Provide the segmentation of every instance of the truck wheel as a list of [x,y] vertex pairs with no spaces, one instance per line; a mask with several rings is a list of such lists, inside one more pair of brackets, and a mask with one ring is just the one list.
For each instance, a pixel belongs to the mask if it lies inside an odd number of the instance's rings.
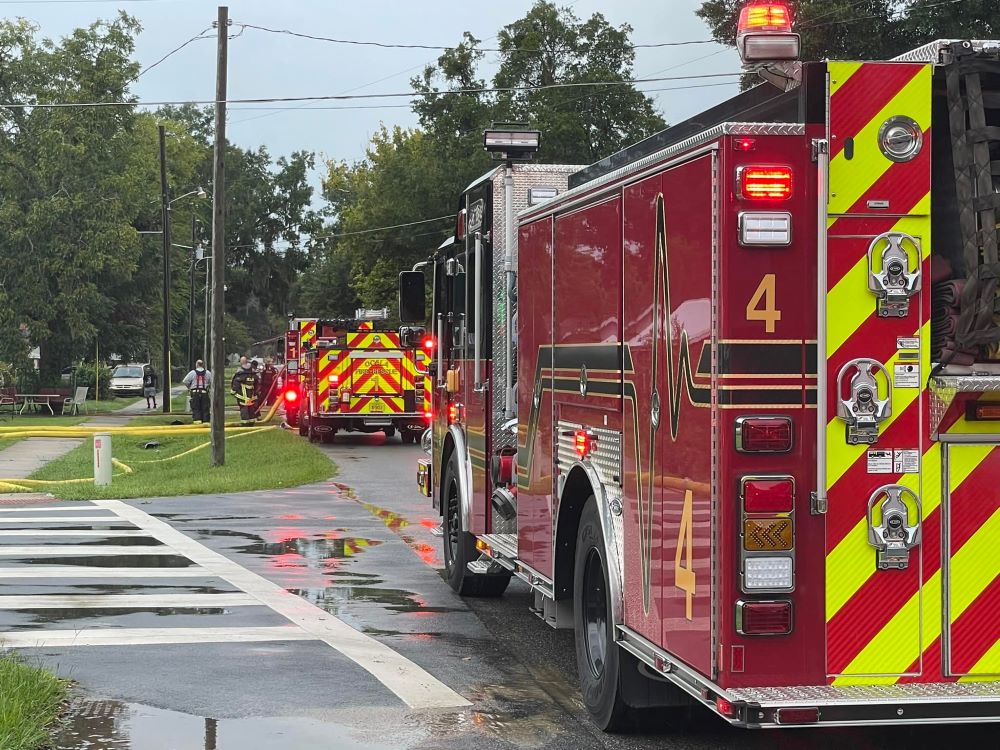
[[395,427],[387,427],[383,429],[386,440],[387,441],[394,437],[396,433]]
[[444,474],[443,488],[444,526],[443,541],[446,579],[453,590],[462,596],[481,597],[487,598],[498,597],[504,593],[510,581],[510,573],[491,575],[472,574],[467,567],[468,562],[478,559],[479,555],[475,548],[475,537],[463,529],[461,516],[458,477],[458,456],[453,452],[450,457]]
[[314,443],[318,441],[319,436],[315,429],[314,421],[311,417],[304,420],[307,426],[307,436],[310,443]]
[[297,421],[298,422],[297,426],[299,435],[303,437],[308,437],[308,426],[304,419],[299,418]]

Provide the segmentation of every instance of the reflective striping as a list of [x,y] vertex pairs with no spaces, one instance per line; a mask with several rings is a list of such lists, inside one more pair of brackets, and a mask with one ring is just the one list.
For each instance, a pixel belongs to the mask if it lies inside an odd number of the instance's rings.
[[[867,540],[867,520],[863,516],[854,527],[827,557],[827,618],[828,622],[847,603],[876,571],[874,564],[874,553]],[[962,460],[955,460],[957,453],[953,454],[949,485],[953,492],[967,478],[990,452],[990,447],[971,446]],[[940,486],[941,448],[939,443],[934,443],[924,455],[922,463],[923,473],[923,484],[928,487]],[[938,509],[940,502],[940,492],[925,492],[923,514],[925,519]],[[919,492],[919,476],[911,474],[901,476],[897,483]]]
[[831,99],[843,90],[848,83],[863,67],[863,63],[859,62],[838,62],[829,67],[830,75],[830,95]]
[[0,632],[0,645],[9,648],[41,648],[180,644],[301,641],[319,640],[314,636],[292,625],[272,627],[219,628],[96,628],[76,630],[23,630]]
[[[933,616],[920,617],[922,594],[924,612],[933,613],[941,611],[941,575],[938,571],[923,584],[922,592],[912,596],[887,625],[873,638],[850,664],[847,671],[856,675],[875,673],[874,664],[884,667],[888,663],[894,667],[893,671],[904,672],[913,662],[899,647],[899,643],[906,640],[906,634],[919,624],[921,628],[922,642],[926,647],[941,636],[941,618]],[[989,519],[953,557],[953,565],[969,566],[969,571],[976,571],[975,562],[995,555],[1000,532],[1000,510],[997,510]],[[961,586],[951,586],[951,610],[953,619],[965,611],[994,579],[992,570],[979,571],[966,576]],[[849,678],[837,678],[833,684],[849,684]],[[938,665],[930,665],[936,670]]]
[[871,113],[885,107],[913,78],[923,66],[912,64],[888,65],[877,66],[854,62],[845,63],[835,62],[829,64],[831,106],[838,110],[837,125],[830,147],[832,159],[837,157],[844,148],[846,138],[856,135],[871,117]]
[[215,574],[197,566],[166,568],[162,567],[134,568],[77,566],[73,565],[56,565],[50,566],[32,565],[13,567],[0,567],[0,580],[15,579],[32,579],[55,578],[59,579],[82,578],[123,578],[127,579],[144,578],[156,579],[163,578],[216,578]]
[[217,593],[212,594],[80,594],[58,595],[54,594],[32,595],[12,595],[0,596],[0,610],[71,609],[147,609],[170,608],[218,608],[240,606],[261,606],[261,602],[252,596],[241,593]]
[[355,629],[340,619],[181,533],[166,523],[145,513],[137,508],[118,501],[109,500],[96,503],[101,507],[109,509],[178,549],[189,559],[214,573],[288,619],[315,637],[331,646],[363,668],[412,708],[441,708],[464,707],[472,704],[424,670],[387,646]]
[[847,160],[844,151],[831,159],[830,174],[836,174],[836,180],[831,182],[829,210],[830,214],[841,214],[847,212],[878,178],[889,170],[895,163],[884,157],[873,144],[877,144],[879,131],[885,121],[894,116],[904,113],[914,119],[924,132],[931,126],[930,94],[931,88],[931,65],[918,65],[916,73],[882,109],[868,116],[867,122],[854,136],[855,143],[867,145],[857,148],[853,159]]
[[28,512],[33,513],[56,512],[82,512],[100,510],[94,506],[87,504],[77,504],[76,503],[57,506],[35,507],[29,506],[25,506],[6,508],[0,508],[0,513],[11,513]]

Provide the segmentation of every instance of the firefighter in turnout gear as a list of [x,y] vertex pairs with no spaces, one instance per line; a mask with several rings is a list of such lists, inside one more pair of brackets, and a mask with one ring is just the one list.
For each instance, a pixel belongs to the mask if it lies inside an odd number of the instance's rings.
[[182,382],[189,390],[190,400],[193,422],[197,424],[210,422],[210,402],[209,393],[212,383],[212,373],[206,370],[202,360],[197,360],[195,368],[186,375]]
[[245,426],[253,425],[255,418],[256,404],[260,394],[260,376],[253,368],[246,357],[241,357],[240,366],[233,378],[231,384],[231,389],[240,408],[241,423]]

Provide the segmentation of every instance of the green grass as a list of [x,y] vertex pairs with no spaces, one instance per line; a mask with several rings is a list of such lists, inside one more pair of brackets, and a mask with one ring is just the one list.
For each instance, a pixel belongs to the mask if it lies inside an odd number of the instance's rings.
[[130,405],[143,400],[143,397],[129,397],[125,398],[114,398],[106,400],[87,400],[87,409],[92,413],[98,413],[118,411]]
[[[225,493],[289,487],[323,480],[335,475],[336,469],[327,456],[293,432],[280,430],[269,431],[227,439],[225,465],[219,469],[210,467],[210,449],[206,447],[174,460],[151,463],[142,463],[174,456],[208,442],[208,434],[195,436],[134,436],[116,435],[113,439],[113,456],[133,468],[134,474],[122,474],[117,470],[111,487],[96,487],[92,483],[43,486],[39,491],[51,492],[56,497],[69,500],[130,498]],[[93,477],[91,441],[85,441],[83,445],[63,457],[52,462],[33,475],[32,479],[59,480]],[[143,443],[151,440],[162,444],[154,450],[143,449]]]
[[41,414],[26,413],[23,415],[17,414],[12,419],[6,411],[0,418],[0,427],[18,429],[41,429],[54,426],[74,426],[80,424],[88,419],[88,415],[66,416],[60,415],[56,416],[50,415],[47,411]]
[[0,745],[3,750],[33,750],[47,746],[49,725],[55,721],[66,692],[66,683],[44,670],[27,665],[20,657],[10,652],[0,654]]

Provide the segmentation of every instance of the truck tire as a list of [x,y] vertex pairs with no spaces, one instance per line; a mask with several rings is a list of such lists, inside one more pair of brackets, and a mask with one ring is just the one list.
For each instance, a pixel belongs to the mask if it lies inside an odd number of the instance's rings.
[[583,700],[594,721],[603,731],[614,732],[631,727],[636,722],[656,718],[661,726],[673,725],[690,703],[677,687],[662,679],[648,676],[637,658],[617,645],[615,637],[604,535],[595,498],[591,495],[583,510],[578,531],[574,570],[574,624],[577,663]]
[[299,435],[303,437],[308,437],[308,426],[305,420],[300,418],[296,421],[298,422],[297,427]]
[[510,579],[509,572],[491,575],[473,574],[468,569],[466,564],[480,557],[475,548],[475,537],[463,529],[459,504],[458,463],[457,455],[452,451],[444,473],[442,505],[444,513],[444,525],[443,542],[446,578],[452,589],[462,596],[492,598],[501,596],[509,585]]
[[307,436],[310,443],[317,443],[319,436],[315,429],[314,421],[311,417],[307,417],[302,420],[306,423],[307,432]]

